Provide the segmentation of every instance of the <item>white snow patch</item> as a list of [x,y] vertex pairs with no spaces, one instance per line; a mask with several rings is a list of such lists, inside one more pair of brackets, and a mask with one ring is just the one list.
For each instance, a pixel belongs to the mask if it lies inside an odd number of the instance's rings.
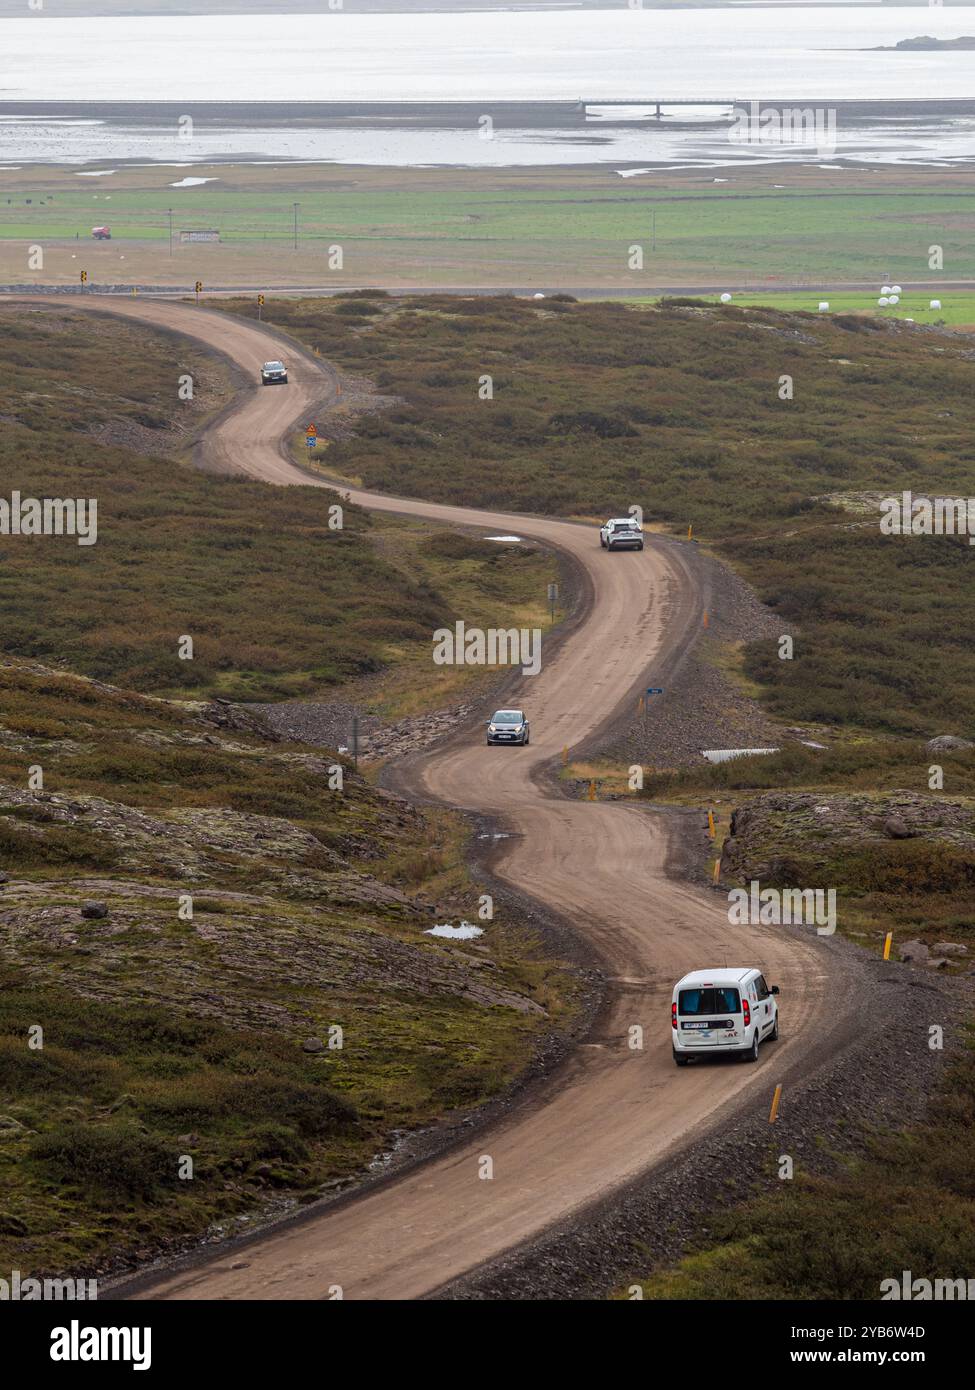
[[220,181],[216,176],[205,177],[201,176],[188,176],[178,181],[170,183],[170,187],[175,188],[179,188],[203,185],[212,181]]
[[767,748],[742,748],[734,749],[702,750],[702,754],[709,762],[717,764],[743,756],[760,755],[768,755],[781,751],[777,748]]
[[463,920],[457,927],[450,924],[439,924],[426,930],[424,934],[429,934],[440,938],[463,939],[469,939],[477,937],[483,934],[483,929]]
[[514,543],[523,541],[521,537],[516,535],[498,535],[494,536],[487,536],[482,538],[489,541]]

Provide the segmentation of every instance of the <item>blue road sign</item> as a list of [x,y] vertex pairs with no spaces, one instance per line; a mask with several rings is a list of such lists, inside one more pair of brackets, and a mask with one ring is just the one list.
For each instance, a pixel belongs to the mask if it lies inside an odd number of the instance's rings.
[[664,693],[663,688],[655,688],[649,687],[645,690],[647,695],[654,695]]
[[310,448],[317,446],[318,438],[316,435],[308,435],[306,438],[306,445]]

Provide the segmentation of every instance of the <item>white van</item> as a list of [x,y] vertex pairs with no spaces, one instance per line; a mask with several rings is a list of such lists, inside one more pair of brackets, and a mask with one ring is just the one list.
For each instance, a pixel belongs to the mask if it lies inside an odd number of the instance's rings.
[[687,1065],[693,1056],[705,1053],[712,1056],[720,1051],[750,1062],[757,1061],[760,1042],[778,1038],[778,986],[768,986],[762,973],[756,968],[718,968],[691,972],[683,977],[674,988],[672,1004],[672,1036],[674,1062],[681,1067]]

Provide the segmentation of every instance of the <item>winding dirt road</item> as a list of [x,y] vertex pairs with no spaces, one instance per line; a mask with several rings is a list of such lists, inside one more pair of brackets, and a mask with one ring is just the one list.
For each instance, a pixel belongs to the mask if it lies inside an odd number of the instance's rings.
[[[681,546],[653,541],[643,553],[606,555],[591,528],[554,520],[387,498],[350,490],[359,505],[526,535],[564,549],[584,568],[594,591],[586,616],[514,698],[530,711],[534,740],[527,750],[488,750],[479,735],[428,754],[417,774],[425,793],[452,805],[499,816],[511,834],[496,874],[564,915],[601,955],[611,985],[597,1026],[549,1082],[492,1129],[372,1191],[237,1246],[146,1277],[126,1295],[152,1299],[327,1299],[338,1285],[347,1299],[418,1298],[603,1198],[688,1142],[693,1133],[772,1093],[775,1083],[804,1070],[831,1035],[838,1039],[849,989],[827,942],[792,930],[729,927],[722,899],[667,877],[668,833],[664,819],[631,804],[562,800],[544,774],[564,745],[578,747],[693,643],[701,625],[701,601]],[[340,383],[332,369],[261,326],[182,303],[87,299],[70,305],[135,318],[197,339],[236,362],[255,382],[261,361],[280,356],[290,363],[290,389],[246,389],[238,406],[215,424],[203,446],[203,467],[240,472],[277,484],[317,485],[283,455],[282,438],[301,419],[338,398]],[[765,1047],[757,1067],[726,1062],[677,1070],[670,1057],[669,999],[673,981],[687,970],[710,964],[758,964],[781,988],[783,1038]],[[632,1051],[626,1041],[633,1024],[645,1029],[645,1050]],[[481,1155],[493,1159],[493,1180],[478,1176]]]

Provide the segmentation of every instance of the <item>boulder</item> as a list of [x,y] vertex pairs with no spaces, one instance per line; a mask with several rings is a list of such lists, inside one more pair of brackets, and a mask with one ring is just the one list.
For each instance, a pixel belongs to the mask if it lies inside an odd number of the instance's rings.
[[904,839],[911,838],[916,834],[901,816],[891,812],[884,820],[883,828],[886,835],[893,839]]
[[900,959],[905,962],[920,963],[926,963],[930,955],[929,948],[917,939],[900,944]]
[[322,1052],[325,1046],[321,1039],[314,1037],[308,1037],[302,1044],[302,1048],[304,1052],[314,1054]]
[[964,945],[959,943],[945,942],[939,942],[934,944],[933,950],[938,956],[959,957],[967,955],[969,949]]
[[975,747],[974,743],[958,736],[948,735],[942,735],[933,738],[926,743],[926,750],[930,752],[953,751],[958,751]]
[[83,904],[81,910],[81,917],[88,919],[103,919],[108,917],[108,907],[106,903],[98,901],[90,901]]

